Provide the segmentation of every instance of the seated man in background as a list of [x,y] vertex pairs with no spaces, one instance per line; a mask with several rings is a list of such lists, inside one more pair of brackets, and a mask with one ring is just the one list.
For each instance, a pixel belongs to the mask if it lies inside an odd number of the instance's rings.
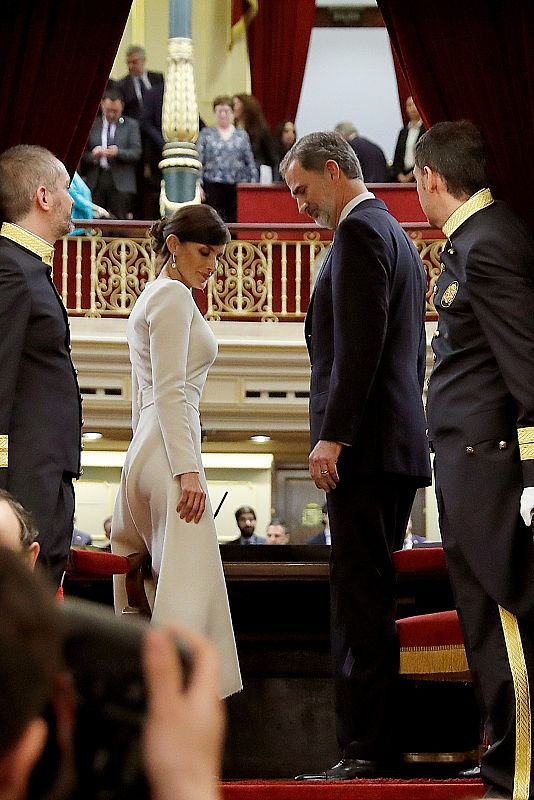
[[[66,752],[70,749],[73,715],[62,681],[62,631],[60,607],[55,603],[52,592],[40,575],[30,573],[16,553],[0,546],[0,679],[2,683],[2,700],[0,704],[0,800],[25,800],[31,773],[45,746],[48,730],[44,716],[46,708],[53,699]],[[143,658],[148,701],[143,747],[143,758],[152,800],[218,800],[220,795],[215,775],[220,774],[224,721],[223,707],[217,696],[218,676],[217,656],[213,647],[203,639],[180,629],[174,632],[184,641],[192,656],[192,676],[186,689],[182,689],[180,667],[173,638],[163,631],[151,630],[146,637]],[[54,787],[48,795],[56,800],[67,800],[74,787],[65,785]],[[37,787],[32,787],[32,797],[36,796]]]
[[309,538],[306,543],[313,545],[331,545],[331,539],[327,504],[325,503],[322,508],[322,517],[323,531]]
[[21,554],[29,567],[33,570],[40,551],[40,546],[36,540],[38,533],[30,513],[25,510],[21,504],[16,501],[10,493],[0,488],[0,546]]
[[266,545],[285,545],[289,544],[290,535],[288,533],[284,524],[278,520],[272,520],[269,524],[266,531]]
[[242,506],[235,511],[235,517],[240,533],[238,538],[225,542],[225,544],[256,545],[265,544],[265,538],[255,534],[256,520],[256,515],[254,509],[249,506]]

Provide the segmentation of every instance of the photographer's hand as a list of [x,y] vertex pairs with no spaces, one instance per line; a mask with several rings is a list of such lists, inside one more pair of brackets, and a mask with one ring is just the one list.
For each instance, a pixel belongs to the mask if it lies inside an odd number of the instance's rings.
[[[172,630],[150,630],[146,636],[143,657],[143,664],[148,700],[147,719],[144,734],[144,762],[151,789],[151,800],[219,800],[220,796],[216,775],[220,775],[224,726],[224,712],[222,703],[218,697],[218,657],[214,647],[202,637],[174,626]],[[192,673],[187,689],[182,689],[182,672],[176,648],[175,637],[183,641],[190,650],[192,658]]]

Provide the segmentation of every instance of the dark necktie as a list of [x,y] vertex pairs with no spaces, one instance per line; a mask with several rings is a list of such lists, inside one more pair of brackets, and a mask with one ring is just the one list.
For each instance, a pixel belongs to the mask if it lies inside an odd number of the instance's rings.
[[106,144],[108,148],[113,145],[114,141],[114,138],[112,132],[112,128],[111,124],[108,123],[106,135]]

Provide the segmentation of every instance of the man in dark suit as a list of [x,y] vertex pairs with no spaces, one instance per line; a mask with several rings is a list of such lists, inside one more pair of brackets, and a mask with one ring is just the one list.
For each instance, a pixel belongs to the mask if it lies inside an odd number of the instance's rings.
[[389,768],[395,752],[392,719],[400,653],[395,624],[395,578],[391,552],[402,547],[406,526],[417,487],[429,484],[430,471],[421,394],[425,367],[425,278],[422,263],[411,241],[383,203],[366,190],[358,160],[348,143],[336,133],[313,133],[298,141],[281,162],[281,172],[300,210],[335,232],[333,246],[316,280],[306,319],[305,334],[311,362],[310,409],[311,444],[310,473],[317,487],[326,491],[331,533],[331,632],[335,687],[337,736],[344,757],[332,769],[299,778],[347,779],[378,774]]
[[165,82],[161,72],[145,71],[146,54],[143,47],[136,45],[132,45],[127,50],[126,55],[128,74],[115,83],[122,95],[124,102],[124,115],[141,121],[145,94],[156,85]]
[[482,137],[472,122],[440,122],[421,138],[416,149],[415,174],[420,202],[432,226],[442,228],[447,240],[433,300],[440,317],[433,344],[435,362],[428,391],[428,428],[433,450],[437,500],[442,538],[471,670],[483,708],[490,745],[481,762],[481,773],[490,797],[532,797],[530,686],[534,685],[534,549],[531,526],[534,503],[534,239],[513,211],[494,199],[488,186]]
[[342,122],[335,126],[335,131],[343,136],[355,152],[361,165],[364,183],[381,183],[389,181],[388,167],[384,153],[378,145],[361,136],[355,126],[350,122]]
[[2,368],[0,387],[0,487],[9,491],[33,516],[39,532],[40,558],[59,585],[69,550],[73,527],[74,499],[72,480],[80,474],[81,402],[76,375],[70,356],[70,341],[67,313],[52,281],[51,270],[55,241],[72,230],[71,211],[73,201],[68,192],[70,180],[64,165],[42,147],[20,145],[4,152],[0,157],[0,209],[4,222],[0,231],[0,361]]
[[136,176],[136,166],[142,155],[141,139],[138,121],[122,116],[124,106],[120,94],[114,89],[106,89],[101,104],[102,115],[98,116],[91,129],[82,160],[82,167],[85,179],[93,195],[93,202],[109,210],[113,216],[119,219],[130,219],[137,189]]

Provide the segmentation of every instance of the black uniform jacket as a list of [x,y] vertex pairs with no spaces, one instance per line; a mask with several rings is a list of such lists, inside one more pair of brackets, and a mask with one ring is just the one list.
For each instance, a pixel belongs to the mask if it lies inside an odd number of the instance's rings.
[[317,278],[305,324],[305,334],[312,367],[310,391],[310,422],[312,447],[320,439],[340,442],[353,447],[352,461],[355,472],[371,474],[384,472],[413,477],[419,485],[429,485],[430,473],[422,395],[425,365],[425,276],[422,263],[411,241],[381,200],[369,199],[358,204],[337,228],[332,249]]
[[436,360],[429,384],[428,403],[429,435],[436,453],[435,467],[438,504],[472,573],[498,603],[519,616],[534,616],[534,566],[530,532],[519,517],[520,496],[524,486],[534,486],[534,241],[518,217],[502,203],[492,201],[487,189],[469,200],[465,207],[481,206],[451,232],[442,257],[443,270],[436,284],[435,304],[439,314],[439,326],[432,344]]
[[[433,341],[435,362],[429,385],[428,407],[429,437],[434,441],[458,433],[467,449],[492,438],[498,441],[517,441],[517,428],[525,439],[529,439],[529,428],[534,434],[534,243],[529,233],[515,214],[502,203],[494,202],[472,215],[452,233],[442,254],[442,272],[437,281],[434,302],[439,314],[439,325]],[[534,461],[532,457],[522,461],[524,485],[534,486]]]
[[67,313],[52,282],[49,268],[39,256],[7,238],[0,237],[0,362],[2,366],[2,377],[0,381],[0,435],[7,450],[7,468],[0,469],[0,486],[15,493],[20,481],[31,481],[33,471],[47,465],[56,467],[59,475],[64,471],[78,477],[80,467],[81,400],[76,376],[70,356],[70,342]]

